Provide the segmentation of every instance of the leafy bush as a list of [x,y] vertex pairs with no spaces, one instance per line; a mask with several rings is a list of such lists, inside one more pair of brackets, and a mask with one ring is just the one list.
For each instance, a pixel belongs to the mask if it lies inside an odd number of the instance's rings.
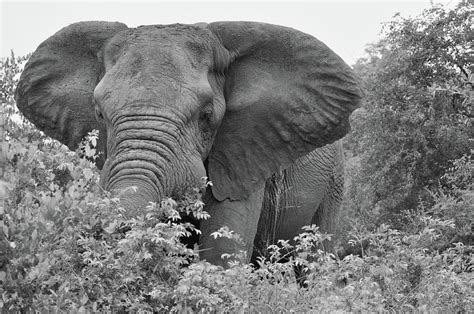
[[[96,184],[98,178],[92,164],[55,142],[42,146],[32,141],[10,152],[20,156],[11,168],[14,188],[11,193],[17,195],[8,202],[6,210],[7,235],[10,245],[8,265],[1,271],[3,307],[7,310],[70,311],[154,311],[247,311],[252,312],[283,311],[375,311],[388,310],[465,311],[472,310],[472,284],[469,280],[472,264],[471,247],[458,244],[444,251],[428,250],[455,227],[453,221],[412,213],[406,217],[411,227],[402,232],[383,225],[373,232],[361,229],[350,232],[354,247],[367,240],[371,244],[359,256],[350,255],[341,260],[317,248],[328,236],[319,233],[315,226],[306,227],[293,246],[284,240],[269,248],[269,258],[259,260],[258,269],[236,263],[225,269],[198,260],[197,253],[181,244],[180,237],[187,234],[193,226],[179,221],[179,210],[190,212],[201,218],[206,218],[196,189],[177,202],[169,199],[158,204],[151,204],[137,217],[128,217],[115,198],[100,190]],[[302,269],[306,286],[301,289],[295,279],[294,269]],[[222,235],[234,236],[223,229]],[[58,176],[56,169],[63,169]]]

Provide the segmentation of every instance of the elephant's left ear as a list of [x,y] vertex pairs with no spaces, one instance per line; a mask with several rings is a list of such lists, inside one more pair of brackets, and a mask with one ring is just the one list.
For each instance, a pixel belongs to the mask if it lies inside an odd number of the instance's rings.
[[248,22],[216,22],[208,26],[225,50],[217,55],[230,56],[230,61],[225,71],[224,95],[226,100],[226,112],[210,153],[208,167],[210,179],[214,182],[213,193],[218,200],[228,199],[237,200],[245,198],[264,180],[281,167],[287,167],[298,158],[316,149],[343,137],[350,128],[348,119],[350,114],[359,105],[361,94],[355,75],[348,65],[323,43],[311,36],[293,29],[269,24]]

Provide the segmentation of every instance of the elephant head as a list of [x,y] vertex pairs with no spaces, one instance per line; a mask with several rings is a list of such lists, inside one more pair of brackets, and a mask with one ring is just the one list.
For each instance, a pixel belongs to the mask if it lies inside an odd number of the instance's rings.
[[48,135],[75,149],[83,137],[94,128],[99,130],[99,149],[105,158],[100,180],[107,190],[120,190],[129,186],[138,187],[126,197],[130,204],[144,205],[149,201],[157,201],[206,176],[213,182],[212,195],[216,201],[245,199],[271,175],[314,149],[336,141],[349,131],[348,116],[359,105],[360,93],[353,72],[337,55],[321,42],[311,36],[293,29],[269,24],[249,22],[227,22],[144,26],[129,28],[122,23],[102,22],[81,22],[67,26],[42,43],[33,54],[24,69],[16,93],[17,105],[27,118]]

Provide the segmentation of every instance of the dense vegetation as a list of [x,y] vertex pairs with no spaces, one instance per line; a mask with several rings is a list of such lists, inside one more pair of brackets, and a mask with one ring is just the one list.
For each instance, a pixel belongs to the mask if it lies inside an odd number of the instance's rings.
[[353,132],[345,139],[353,155],[352,185],[349,189],[351,204],[371,217],[388,219],[404,210],[417,208],[421,201],[431,204],[432,196],[426,189],[437,189],[440,184],[445,187],[449,185],[442,177],[452,165],[452,161],[470,153],[473,147],[472,108],[473,97],[472,54],[472,44],[474,37],[472,30],[472,3],[465,1],[452,11],[446,11],[441,7],[433,7],[427,10],[417,19],[406,19],[399,16],[385,26],[386,37],[367,49],[368,57],[358,61],[355,68],[361,79],[366,92],[365,102],[362,109],[356,111],[352,118]]
[[[473,312],[472,253],[473,198],[472,127],[472,48],[468,46],[473,42],[469,13],[473,9],[468,0],[451,9],[433,6],[416,18],[397,17],[385,26],[384,39],[368,47],[368,55],[354,66],[366,91],[365,104],[353,116],[353,132],[344,140],[348,158],[346,193],[339,226],[339,255],[318,251],[318,243],[328,238],[311,225],[303,231],[295,248],[284,241],[269,248],[269,259],[260,261],[257,271],[248,265],[235,264],[226,270],[198,260],[197,252],[182,245],[178,239],[194,227],[179,220],[179,213],[186,212],[205,219],[197,190],[191,190],[180,199],[164,201],[147,207],[139,217],[129,217],[114,198],[98,186],[98,174],[93,163],[96,134],[91,134],[77,154],[69,151],[66,147],[44,136],[22,118],[14,105],[13,92],[25,58],[12,56],[1,61],[1,99],[6,121],[8,149],[4,175],[8,185],[8,198],[2,211],[3,231],[0,240],[0,307],[3,312],[22,310],[83,312],[112,310],[217,311],[271,312],[276,311],[406,311]],[[304,289],[295,282],[294,267],[309,269]],[[288,260],[288,251],[295,254],[285,263],[277,263],[283,259]],[[223,229],[221,236],[236,236]]]

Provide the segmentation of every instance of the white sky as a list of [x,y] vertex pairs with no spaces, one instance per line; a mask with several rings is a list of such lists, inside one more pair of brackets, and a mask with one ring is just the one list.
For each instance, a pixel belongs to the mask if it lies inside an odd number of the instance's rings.
[[[1,30],[1,57],[9,56],[12,49],[17,55],[24,55],[35,50],[41,42],[66,25],[79,21],[92,20],[121,21],[131,27],[149,24],[189,23],[240,20],[267,22],[292,27],[313,35],[324,42],[344,59],[347,63],[351,64],[364,55],[365,45],[377,39],[383,22],[389,21],[398,11],[405,17],[417,15],[430,6],[430,0],[394,1],[356,1],[349,0],[292,2],[274,1],[218,1],[213,2],[195,1],[110,1],[106,0],[98,1],[11,1],[0,0]],[[457,0],[434,0],[438,3],[457,3]]]

